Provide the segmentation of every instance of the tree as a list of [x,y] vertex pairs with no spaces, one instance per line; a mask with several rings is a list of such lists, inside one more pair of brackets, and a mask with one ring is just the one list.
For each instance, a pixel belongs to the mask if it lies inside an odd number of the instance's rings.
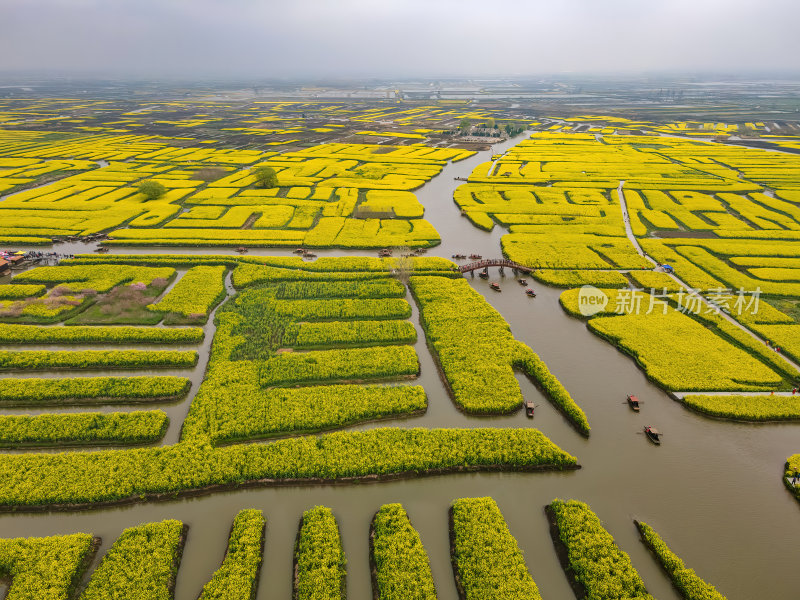
[[165,194],[167,190],[162,184],[152,180],[145,180],[140,183],[138,187],[138,191],[145,196],[147,200],[156,200]]
[[414,268],[414,261],[412,257],[410,248],[406,247],[399,247],[394,250],[399,256],[393,259],[394,265],[393,274],[399,281],[405,285],[408,285],[409,279],[413,272]]
[[250,172],[255,178],[257,187],[266,188],[271,188],[278,187],[278,179],[275,170],[271,167],[265,166],[261,166]]
[[524,131],[526,127],[524,124],[514,123],[508,123],[505,128],[506,131],[510,137],[512,137]]

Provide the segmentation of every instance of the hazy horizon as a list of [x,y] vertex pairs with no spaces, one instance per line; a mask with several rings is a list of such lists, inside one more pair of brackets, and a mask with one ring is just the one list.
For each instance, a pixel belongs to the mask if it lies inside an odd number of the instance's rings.
[[800,12],[800,4],[792,0],[672,0],[667,4],[636,0],[572,0],[556,3],[533,0],[430,0],[388,0],[378,3],[365,0],[301,0],[290,3],[249,0],[168,0],[121,0],[111,3],[94,0],[3,0],[0,12],[0,73],[17,75],[38,74],[59,77],[99,77],[125,79],[318,79],[339,80],[373,78],[487,78],[557,76],[674,76],[682,74],[721,73],[734,77],[799,73],[800,40],[792,32]]

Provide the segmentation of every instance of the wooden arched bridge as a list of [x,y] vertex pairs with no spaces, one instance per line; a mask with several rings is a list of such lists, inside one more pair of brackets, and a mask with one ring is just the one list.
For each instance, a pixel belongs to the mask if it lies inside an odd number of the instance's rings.
[[509,268],[528,273],[532,272],[534,269],[515,262],[508,259],[484,259],[463,265],[458,268],[461,273],[470,272],[479,269],[491,267]]

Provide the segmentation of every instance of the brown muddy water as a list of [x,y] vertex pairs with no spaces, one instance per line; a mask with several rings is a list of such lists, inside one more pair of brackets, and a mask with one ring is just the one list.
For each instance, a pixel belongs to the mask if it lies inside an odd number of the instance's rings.
[[[590,333],[582,322],[566,316],[557,303],[560,291],[531,282],[539,297],[528,299],[509,271],[504,279],[493,269],[491,280],[500,282],[503,292],[493,292],[485,280],[467,278],[507,319],[515,336],[538,352],[586,412],[593,429],[589,440],[578,435],[526,378],[518,377],[525,396],[534,398],[538,406],[533,421],[521,413],[501,418],[469,418],[454,409],[421,336],[416,346],[421,362],[420,383],[426,387],[430,404],[426,415],[390,423],[403,427],[536,426],[562,448],[577,456],[583,469],[570,472],[448,475],[414,480],[346,486],[316,486],[251,489],[177,501],[72,513],[0,515],[0,537],[38,536],[88,531],[103,538],[101,556],[123,529],[136,524],[170,518],[180,519],[190,527],[176,589],[177,600],[194,600],[222,560],[232,519],[241,508],[262,508],[267,518],[266,544],[258,600],[287,600],[291,596],[292,551],[299,518],[305,509],[319,504],[331,507],[338,520],[348,561],[348,597],[357,600],[372,598],[368,560],[368,530],[373,515],[383,503],[403,502],[428,551],[440,600],[457,599],[449,557],[447,509],[454,498],[493,496],[525,555],[526,562],[545,599],[558,600],[574,598],[553,550],[543,506],[555,498],[575,498],[589,503],[624,551],[628,552],[651,593],[660,600],[680,598],[638,537],[633,518],[650,523],[685,562],[732,600],[793,599],[800,587],[798,536],[800,529],[800,507],[781,485],[784,459],[800,449],[798,424],[739,424],[708,419],[684,409],[651,383],[630,359]],[[473,166],[516,141],[451,166],[417,193],[444,241],[430,255],[477,252],[487,257],[500,257],[499,237],[503,231],[485,232],[473,228],[452,203],[453,177],[468,175]],[[656,448],[639,433],[644,425],[653,425],[664,431],[663,444]],[[635,393],[644,403],[640,414],[633,413],[624,403],[627,393]],[[188,407],[188,400],[175,406],[177,423]],[[345,255],[342,251],[323,252],[319,255]],[[266,249],[257,254],[288,254]],[[169,443],[178,434],[171,426]],[[418,322],[416,306],[411,320]]]

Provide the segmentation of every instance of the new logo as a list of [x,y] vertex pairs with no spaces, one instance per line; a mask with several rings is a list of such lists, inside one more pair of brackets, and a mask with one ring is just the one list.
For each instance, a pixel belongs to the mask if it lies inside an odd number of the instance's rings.
[[578,297],[579,311],[582,315],[588,317],[596,314],[604,310],[609,301],[608,295],[601,290],[591,285],[585,285],[580,288]]

